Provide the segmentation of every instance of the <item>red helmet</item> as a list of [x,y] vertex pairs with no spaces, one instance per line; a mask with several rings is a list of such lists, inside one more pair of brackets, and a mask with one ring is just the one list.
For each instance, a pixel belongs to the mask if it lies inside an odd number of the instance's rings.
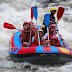
[[26,21],[26,22],[23,23],[23,27],[25,24],[29,24],[30,23]]
[[55,35],[54,35],[49,39],[52,40],[53,39],[58,40],[58,37]]
[[49,28],[53,27],[57,27],[56,26],[55,24],[51,24],[49,27]]

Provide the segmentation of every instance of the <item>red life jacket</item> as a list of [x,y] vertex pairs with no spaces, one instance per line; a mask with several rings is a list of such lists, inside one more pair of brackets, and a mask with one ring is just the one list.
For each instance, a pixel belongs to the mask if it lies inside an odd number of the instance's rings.
[[[30,32],[26,32],[26,40],[25,38],[24,42],[29,42],[29,40]],[[35,33],[31,32],[31,38],[35,35],[33,34]],[[24,33],[25,32],[22,32],[21,36],[22,34],[22,38]]]
[[61,47],[60,41],[57,41],[59,42],[54,45],[53,45],[50,40],[50,45],[53,46],[57,47]]
[[[36,40],[36,41],[31,44],[31,46],[38,46],[39,45],[38,38],[38,36]],[[40,45],[43,45],[43,42],[41,38],[40,41]]]
[[[49,31],[49,39],[52,37],[53,33]],[[55,34],[57,33],[56,31]]]
[[49,31],[49,40],[50,38],[50,37],[54,34]]

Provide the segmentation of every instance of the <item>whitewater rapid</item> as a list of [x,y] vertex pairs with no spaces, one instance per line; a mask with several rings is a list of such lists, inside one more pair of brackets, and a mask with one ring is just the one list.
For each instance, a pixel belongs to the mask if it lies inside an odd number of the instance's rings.
[[[67,2],[66,4],[64,3],[61,3],[57,6],[58,5],[53,3],[48,5],[47,7],[43,8],[42,9],[42,5],[34,0],[1,0],[0,3],[0,72],[34,72],[32,71],[41,72],[69,72],[67,71],[71,72],[72,70],[72,64],[71,62],[67,63],[64,65],[53,65],[55,66],[47,65],[43,66],[39,65],[33,65],[29,63],[24,62],[20,63],[11,61],[9,57],[9,41],[14,33],[18,31],[19,30],[14,30],[4,29],[3,25],[5,21],[6,22],[13,24],[16,28],[21,29],[22,29],[23,22],[26,21],[31,21],[31,10],[30,12],[31,7],[37,5],[38,9],[38,25],[42,25],[43,20],[44,16],[45,15],[43,14],[50,13],[49,10],[52,6],[54,6],[58,8],[58,6],[62,6],[66,8],[66,9],[62,18],[59,20],[58,25],[59,32],[65,40],[69,43],[71,48],[72,48],[72,43],[71,45],[72,41],[72,8],[70,6],[66,6]],[[33,20],[33,21],[36,25],[36,20],[34,19]],[[69,3],[68,1],[68,5],[70,3],[71,5],[72,1],[70,1]],[[65,7],[64,5],[65,4]],[[56,15],[55,16],[56,18]]]

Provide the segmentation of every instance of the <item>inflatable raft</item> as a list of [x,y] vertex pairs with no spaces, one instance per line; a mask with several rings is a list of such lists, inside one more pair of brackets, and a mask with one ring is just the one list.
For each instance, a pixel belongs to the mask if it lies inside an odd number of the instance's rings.
[[[19,62],[24,61],[29,62],[35,64],[61,64],[72,61],[72,51],[67,43],[65,41],[66,45],[66,48],[51,46],[45,47],[47,46],[41,46],[27,47],[23,47],[23,43],[22,45],[21,40],[19,36],[21,33],[21,31],[19,31],[17,32],[12,36],[10,44],[10,58],[14,61],[18,61]],[[60,42],[62,45],[61,39]]]

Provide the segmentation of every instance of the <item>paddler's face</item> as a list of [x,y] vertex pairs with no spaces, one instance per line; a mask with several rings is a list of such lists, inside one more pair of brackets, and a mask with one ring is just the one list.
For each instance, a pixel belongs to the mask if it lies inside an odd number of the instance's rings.
[[54,39],[52,39],[51,42],[54,46],[58,41]]
[[29,24],[25,24],[24,27],[26,27],[28,30],[30,28]]
[[55,31],[55,27],[51,27],[50,30],[52,33]]
[[34,26],[34,23],[32,23],[32,26]]
[[56,10],[53,10],[52,12],[53,16],[56,12]]
[[39,32],[39,36],[40,38],[44,35],[43,34],[42,32]]

